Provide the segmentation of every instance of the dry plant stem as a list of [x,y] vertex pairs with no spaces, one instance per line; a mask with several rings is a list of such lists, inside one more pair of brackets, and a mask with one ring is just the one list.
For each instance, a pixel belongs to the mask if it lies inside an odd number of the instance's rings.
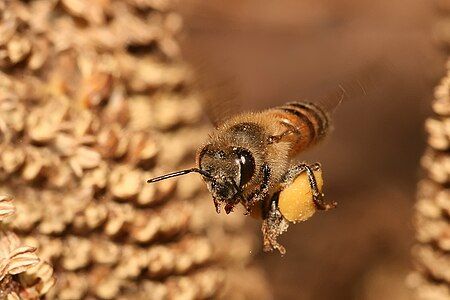
[[[27,245],[37,248],[38,256],[52,263],[56,271],[56,285],[45,295],[49,299],[176,299],[195,299],[225,297],[231,289],[235,297],[245,297],[246,291],[233,288],[227,274],[246,271],[253,243],[251,235],[238,220],[217,218],[199,184],[177,185],[177,180],[148,185],[144,180],[162,172],[177,168],[192,156],[194,150],[201,142],[199,138],[201,111],[198,92],[191,89],[191,73],[181,59],[176,37],[182,25],[179,15],[170,10],[170,1],[135,0],[111,1],[65,0],[57,2],[50,0],[25,2],[16,0],[0,0],[0,192],[14,195],[17,212],[12,221],[12,227]],[[6,203],[0,206],[0,214],[11,214]],[[45,268],[36,266],[36,274],[48,274]],[[262,281],[258,289],[266,292]]]
[[426,129],[428,133],[428,147],[423,156],[421,162],[427,176],[419,182],[415,218],[416,236],[417,242],[412,251],[416,267],[416,271],[408,277],[408,282],[415,290],[418,299],[450,299],[450,293],[450,257],[448,253],[450,246],[449,232],[450,228],[449,218],[450,214],[450,192],[448,188],[450,181],[450,158],[448,150],[450,149],[450,135],[447,135],[450,109],[449,84],[449,72],[435,91],[435,99],[432,106],[435,114],[426,121]]
[[[446,62],[447,73],[435,90],[432,106],[434,114],[426,120],[425,126],[428,136],[428,146],[421,160],[421,164],[426,172],[426,178],[422,179],[418,185],[417,202],[415,208],[415,222],[417,243],[412,250],[416,271],[408,277],[408,284],[414,288],[418,299],[450,299],[450,257],[448,253],[450,246],[449,232],[450,228],[450,191],[449,187],[450,179],[450,90],[450,61]],[[449,9],[448,1],[436,1],[439,19],[434,28],[434,35],[439,44],[448,52],[450,43]]]

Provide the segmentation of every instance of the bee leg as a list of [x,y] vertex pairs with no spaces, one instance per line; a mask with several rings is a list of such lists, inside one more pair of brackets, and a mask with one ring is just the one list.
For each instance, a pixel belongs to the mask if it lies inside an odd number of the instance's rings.
[[214,205],[216,210],[217,214],[220,214],[221,208],[221,203],[217,200],[219,199],[213,198]]
[[325,203],[324,198],[324,194],[319,191],[314,173],[312,172],[315,171],[321,170],[321,166],[320,163],[315,163],[310,165],[306,165],[306,170],[310,185],[313,192],[313,200],[315,205],[318,210],[327,210],[337,207],[337,202]]
[[292,130],[287,130],[282,133],[283,134],[272,136],[270,136],[267,141],[268,144],[271,144],[280,142],[284,137],[289,135],[292,134],[296,133],[296,131]]
[[277,239],[279,235],[286,231],[289,225],[282,215],[278,209],[277,201],[278,199],[278,193],[272,197],[270,204],[269,210],[264,213],[262,227],[261,229],[263,234],[263,250],[266,252],[273,251],[271,250],[276,249],[283,255],[287,252],[282,245],[278,243]]
[[251,194],[244,202],[244,206],[246,209],[246,214],[247,216],[250,212],[254,204],[258,202],[263,201],[266,196],[268,195],[269,189],[269,183],[270,175],[271,171],[269,166],[265,164],[263,166],[262,164],[262,169],[263,179],[258,189]]
[[324,198],[324,194],[319,191],[315,177],[313,172],[321,169],[320,163],[316,163],[309,165],[304,163],[290,169],[285,176],[285,185],[291,184],[300,173],[305,172],[307,173],[308,178],[313,194],[313,200],[315,205],[318,210],[328,210],[336,207],[337,206],[336,202],[329,203],[325,203]]

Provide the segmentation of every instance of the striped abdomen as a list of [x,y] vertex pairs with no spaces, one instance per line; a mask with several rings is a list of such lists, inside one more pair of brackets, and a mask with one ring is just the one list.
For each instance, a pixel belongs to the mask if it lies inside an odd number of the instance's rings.
[[312,103],[302,102],[291,102],[282,106],[274,108],[268,111],[292,133],[286,136],[286,139],[292,142],[291,154],[294,155],[321,140],[326,134],[329,127],[329,120],[327,114],[318,106]]

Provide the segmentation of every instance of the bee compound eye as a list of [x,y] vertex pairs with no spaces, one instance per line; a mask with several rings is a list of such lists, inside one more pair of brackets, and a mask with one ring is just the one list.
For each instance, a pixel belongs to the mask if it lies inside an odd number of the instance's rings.
[[240,175],[240,184],[238,185],[242,186],[249,182],[253,176],[255,172],[255,161],[252,154],[247,150],[242,148],[238,148],[234,150],[237,156],[237,162],[239,163]]

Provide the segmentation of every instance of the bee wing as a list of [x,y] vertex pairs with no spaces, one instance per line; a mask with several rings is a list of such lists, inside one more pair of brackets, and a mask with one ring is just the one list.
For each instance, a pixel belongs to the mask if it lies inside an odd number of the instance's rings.
[[214,126],[216,127],[223,123],[226,120],[240,111],[241,107],[241,103],[239,97],[239,90],[237,81],[222,68],[214,67],[212,63],[206,63],[204,58],[202,62],[195,62],[195,58],[190,60],[194,73],[194,87],[200,94],[202,108],[206,115]]
[[341,83],[337,84],[335,88],[325,94],[325,95],[314,101],[314,103],[318,106],[324,111],[331,115],[334,114],[335,111],[343,101],[349,98],[356,93],[360,94],[361,93],[365,95],[367,93],[364,87],[360,81],[354,81],[356,82],[344,83],[346,84]]
[[204,72],[200,75],[199,84],[199,89],[202,94],[202,105],[203,109],[213,125],[217,127],[230,117],[238,113],[241,107],[239,99],[239,94],[236,82],[231,76],[229,77],[223,74],[216,77],[208,76],[208,72],[202,71]]
[[[226,23],[229,28],[239,28],[244,25],[237,21],[241,19],[232,14],[227,14],[208,1],[194,0],[189,1],[179,1],[176,8],[185,21],[183,30],[186,34],[180,41],[183,51],[183,55],[185,59],[192,67],[195,74],[193,87],[200,92],[200,99],[202,99],[202,107],[206,115],[212,123],[216,127],[232,116],[240,112],[242,107],[242,100],[240,94],[241,89],[238,83],[238,75],[234,73],[229,67],[225,58],[215,56],[214,47],[210,47],[206,41],[201,38],[202,32],[217,31],[217,20],[221,20],[220,24]],[[197,39],[192,39],[193,33],[196,33]]]
[[365,66],[353,76],[343,82],[335,84],[335,87],[330,90],[321,97],[320,97],[313,102],[330,115],[333,115],[336,110],[340,105],[342,103],[349,100],[353,100],[359,98],[368,98],[375,88],[377,80],[379,82],[379,75],[385,74],[382,68],[385,68],[385,63],[376,61],[375,62],[369,63]]

